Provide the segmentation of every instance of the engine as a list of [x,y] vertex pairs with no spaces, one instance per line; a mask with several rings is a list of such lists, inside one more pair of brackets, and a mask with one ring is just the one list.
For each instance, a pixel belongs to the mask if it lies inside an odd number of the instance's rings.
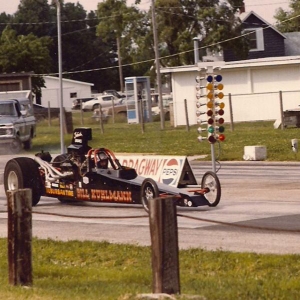
[[53,160],[49,152],[43,152],[35,154],[35,160],[37,161],[44,172],[45,176],[45,180],[51,181],[52,182],[58,179],[69,177],[76,181],[80,176],[84,176],[85,173],[92,167],[91,164],[90,159],[87,154],[92,148],[88,145],[88,141],[92,139],[92,133],[91,128],[76,128],[73,133],[72,143],[67,149],[67,153],[56,156]]

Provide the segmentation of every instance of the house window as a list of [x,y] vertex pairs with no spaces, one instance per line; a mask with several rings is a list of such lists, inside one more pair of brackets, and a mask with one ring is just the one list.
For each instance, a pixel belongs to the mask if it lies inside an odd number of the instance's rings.
[[251,28],[253,29],[248,28],[250,29],[245,29],[244,32],[249,41],[250,51],[264,51],[264,42],[263,29],[261,28]]
[[0,83],[0,92],[17,91],[22,90],[20,81],[5,81]]
[[77,93],[75,92],[71,93],[70,94],[70,98],[77,98]]

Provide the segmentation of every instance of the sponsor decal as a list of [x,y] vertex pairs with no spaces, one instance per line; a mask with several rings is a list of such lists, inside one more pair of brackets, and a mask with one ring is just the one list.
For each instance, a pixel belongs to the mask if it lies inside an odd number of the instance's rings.
[[45,181],[45,186],[46,188],[50,188],[51,187],[51,183],[49,181]]
[[46,188],[46,194],[53,196],[54,195],[61,196],[74,197],[74,192],[69,190],[61,189]]
[[88,184],[89,182],[89,178],[87,177],[83,177],[83,182],[84,184]]
[[168,159],[147,158],[144,158],[140,159],[127,159],[129,160],[124,159],[123,161],[123,165],[135,169],[139,175],[146,176],[153,176],[157,174],[158,172],[163,166],[167,160]]
[[183,168],[184,163],[186,160],[185,156],[150,156],[120,156],[119,159],[121,165],[133,168],[136,170],[138,175],[145,177],[149,177],[159,182],[176,187],[180,178]]
[[168,185],[172,185],[176,180],[179,173],[180,167],[179,163],[177,159],[170,159],[165,165],[162,171],[161,176],[159,181],[163,183]]
[[73,184],[66,184],[66,189],[73,190]]
[[82,143],[82,139],[83,135],[82,132],[74,132],[74,142],[77,143]]
[[89,194],[88,189],[77,188],[76,191],[76,198],[78,199],[85,200],[89,200],[90,196],[89,198]]
[[90,193],[88,189],[77,188],[76,191],[76,195],[77,199],[86,200],[99,201],[106,202],[104,201],[111,202],[118,202],[131,203],[132,201],[132,195],[131,191],[120,191],[110,190],[96,189],[92,189],[91,188]]

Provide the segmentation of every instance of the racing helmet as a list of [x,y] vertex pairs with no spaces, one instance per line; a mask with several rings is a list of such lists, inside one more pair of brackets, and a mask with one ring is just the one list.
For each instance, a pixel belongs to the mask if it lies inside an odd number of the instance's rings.
[[108,160],[109,162],[107,154],[105,152],[101,151],[100,153],[99,151],[98,158],[97,166],[98,168],[107,169],[108,167]]

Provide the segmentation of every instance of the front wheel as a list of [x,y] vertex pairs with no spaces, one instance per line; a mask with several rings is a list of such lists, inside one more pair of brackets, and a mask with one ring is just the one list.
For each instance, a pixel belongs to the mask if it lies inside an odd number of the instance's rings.
[[23,146],[25,150],[30,150],[32,147],[32,138],[30,137],[27,141],[23,142]]
[[93,111],[97,109],[100,109],[100,104],[94,104],[92,108]]
[[32,191],[32,206],[37,205],[43,192],[43,188],[39,172],[39,168],[37,163],[33,159],[26,157],[21,157],[13,159],[8,161],[5,167],[4,174],[4,183],[5,191],[12,191],[20,189],[30,188]]
[[22,148],[22,144],[20,139],[19,136],[16,136],[14,140],[10,143],[9,148],[10,152],[14,154],[18,154],[21,150]]
[[214,207],[217,206],[220,201],[221,195],[221,186],[217,174],[211,171],[208,171],[203,175],[201,183],[201,188],[203,189],[208,188],[209,190],[210,191],[205,194],[204,195],[207,200],[208,200],[209,204],[210,207]]
[[159,196],[159,192],[157,184],[154,180],[150,178],[146,178],[143,182],[141,186],[141,201],[143,206],[147,213],[148,211],[149,213],[149,200],[156,198]]

